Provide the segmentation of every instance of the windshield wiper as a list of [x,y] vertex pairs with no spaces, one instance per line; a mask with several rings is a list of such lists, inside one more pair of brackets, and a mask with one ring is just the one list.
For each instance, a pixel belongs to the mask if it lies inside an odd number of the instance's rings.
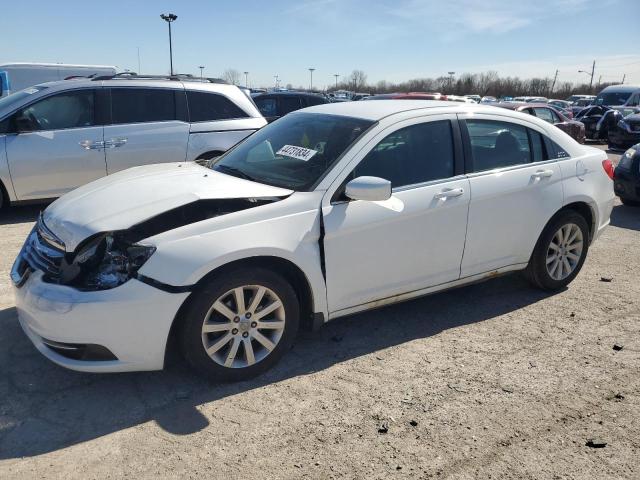
[[257,181],[257,180],[244,172],[234,167],[219,164],[215,166],[214,170],[231,175],[237,177],[252,181]]

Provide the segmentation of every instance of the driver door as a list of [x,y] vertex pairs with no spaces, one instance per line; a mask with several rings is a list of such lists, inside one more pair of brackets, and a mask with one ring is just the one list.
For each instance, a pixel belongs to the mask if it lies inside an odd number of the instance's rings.
[[[463,174],[462,156],[455,115],[433,115],[396,124],[382,132],[373,140],[368,152],[361,153],[347,169],[348,177],[336,180],[342,186],[332,193],[331,188],[323,204],[324,239],[327,295],[330,314],[339,315],[350,309],[362,309],[392,301],[394,296],[411,293],[428,287],[453,281],[459,278],[465,239],[470,198],[469,181]],[[339,194],[349,180],[361,176],[376,176],[392,182],[392,198],[381,202],[348,199]]]
[[58,197],[75,188],[106,175],[103,127],[96,120],[96,89],[81,89],[54,94],[16,111],[11,120],[15,132],[6,136],[6,152],[14,188],[18,200],[42,199]]

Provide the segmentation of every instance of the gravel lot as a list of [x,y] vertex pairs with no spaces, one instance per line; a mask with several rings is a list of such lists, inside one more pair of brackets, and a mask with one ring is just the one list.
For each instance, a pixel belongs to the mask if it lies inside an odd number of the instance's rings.
[[[556,478],[597,479],[640,478],[640,210],[616,205],[611,226],[593,246],[583,270],[567,290],[551,296],[532,289],[518,274],[332,322],[315,334],[305,334],[275,370],[253,381],[223,386],[205,384],[178,361],[164,372],[102,375],[74,373],[51,364],[31,346],[18,324],[8,277],[9,268],[37,214],[38,207],[14,208],[0,216],[0,478],[237,478]],[[589,448],[585,443],[592,438],[606,442],[605,448]]]

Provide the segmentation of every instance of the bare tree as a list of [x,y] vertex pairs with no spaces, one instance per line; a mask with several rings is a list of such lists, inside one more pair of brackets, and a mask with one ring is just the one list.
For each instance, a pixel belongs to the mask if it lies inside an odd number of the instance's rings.
[[222,75],[222,78],[227,82],[234,85],[239,85],[241,76],[239,71],[235,69],[226,69]]
[[359,91],[365,89],[367,85],[367,76],[365,72],[361,70],[353,70],[349,78],[349,82],[352,87],[354,91]]

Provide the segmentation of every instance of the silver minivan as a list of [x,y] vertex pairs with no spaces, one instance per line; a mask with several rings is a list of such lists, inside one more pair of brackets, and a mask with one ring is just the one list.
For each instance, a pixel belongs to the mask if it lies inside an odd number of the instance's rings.
[[132,75],[84,78],[47,83],[28,88],[0,99],[0,205],[28,201],[39,201],[56,198],[77,187],[99,178],[133,166],[180,161],[207,161],[220,155],[267,123],[251,99],[238,87],[212,80],[180,76],[162,78]]

